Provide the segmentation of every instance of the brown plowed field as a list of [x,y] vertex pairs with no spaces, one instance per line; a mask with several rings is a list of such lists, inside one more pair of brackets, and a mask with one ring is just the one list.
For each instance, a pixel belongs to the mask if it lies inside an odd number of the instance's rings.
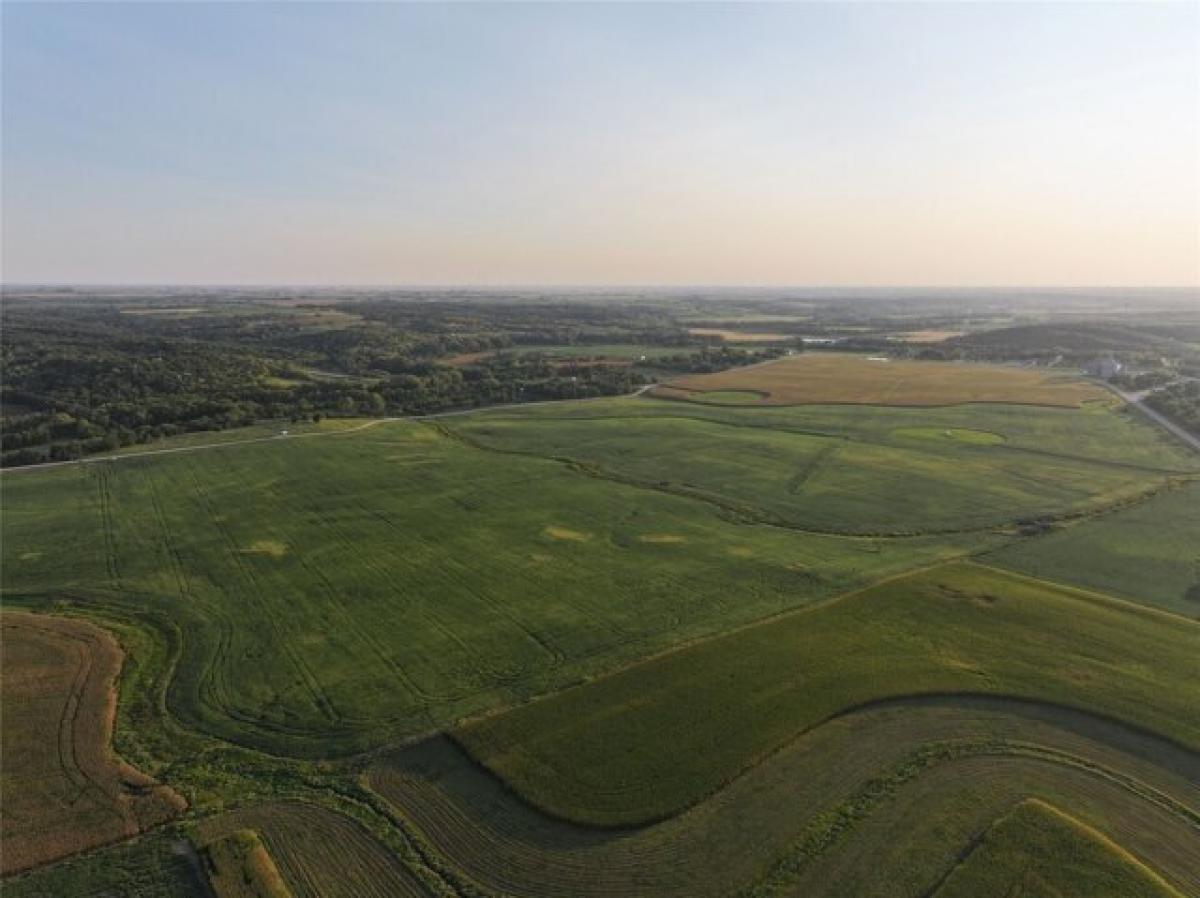
[[[863,356],[833,353],[810,353],[717,373],[682,376],[650,391],[656,397],[705,402],[705,393],[740,392],[763,394],[757,399],[750,396],[736,404],[766,406],[834,403],[909,406],[938,406],[977,402],[1028,404],[1048,406],[1077,407],[1089,400],[1111,401],[1111,396],[1105,390],[1085,381],[1046,371],[993,365],[897,360],[872,360]],[[720,404],[733,404],[725,399]]]
[[0,828],[0,873],[9,874],[131,835],[176,816],[186,805],[176,793],[115,757],[110,746],[116,702],[115,681],[124,655],[110,634],[84,621],[7,611],[0,618],[0,702],[3,708]]

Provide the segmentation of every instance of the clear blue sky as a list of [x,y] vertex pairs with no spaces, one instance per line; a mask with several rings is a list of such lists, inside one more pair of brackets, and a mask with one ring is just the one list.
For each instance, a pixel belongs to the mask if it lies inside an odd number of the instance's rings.
[[394,4],[43,4],[3,3],[3,277],[6,282],[433,284],[1194,284],[1200,281],[1200,6],[1193,4],[402,5]]

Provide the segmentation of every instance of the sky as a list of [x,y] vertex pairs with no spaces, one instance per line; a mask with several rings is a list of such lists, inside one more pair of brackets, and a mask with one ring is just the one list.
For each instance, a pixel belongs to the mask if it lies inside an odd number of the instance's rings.
[[399,4],[381,3],[23,3],[2,3],[1,276],[6,283],[471,285],[1154,286],[1200,284],[1200,3]]

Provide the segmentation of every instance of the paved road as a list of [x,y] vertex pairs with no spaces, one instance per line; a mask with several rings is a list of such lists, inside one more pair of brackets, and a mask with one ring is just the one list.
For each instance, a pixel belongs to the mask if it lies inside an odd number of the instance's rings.
[[1194,449],[1200,452],[1200,438],[1179,426],[1155,410],[1144,404],[1143,399],[1150,391],[1144,391],[1137,393],[1128,393],[1111,384],[1105,383],[1107,387],[1132,407]]
[[354,427],[336,430],[291,434],[278,433],[265,436],[186,446],[157,449],[114,455],[95,455],[78,459],[5,468],[0,468],[0,474],[15,474],[23,471],[135,459],[156,455],[192,452],[271,441],[337,436],[361,431],[385,423],[408,420],[428,420],[468,415],[505,409],[638,397],[658,384],[651,383],[625,396],[606,396],[569,399],[547,400],[523,403],[510,403],[421,415],[378,418],[367,421]]

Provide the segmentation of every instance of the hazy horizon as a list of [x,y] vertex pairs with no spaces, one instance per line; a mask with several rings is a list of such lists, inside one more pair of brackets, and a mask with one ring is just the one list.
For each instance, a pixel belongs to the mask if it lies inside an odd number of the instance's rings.
[[3,4],[3,286],[323,287],[397,289],[1193,289],[1200,284],[1200,8],[1194,4],[707,4],[703,5],[97,4]]

